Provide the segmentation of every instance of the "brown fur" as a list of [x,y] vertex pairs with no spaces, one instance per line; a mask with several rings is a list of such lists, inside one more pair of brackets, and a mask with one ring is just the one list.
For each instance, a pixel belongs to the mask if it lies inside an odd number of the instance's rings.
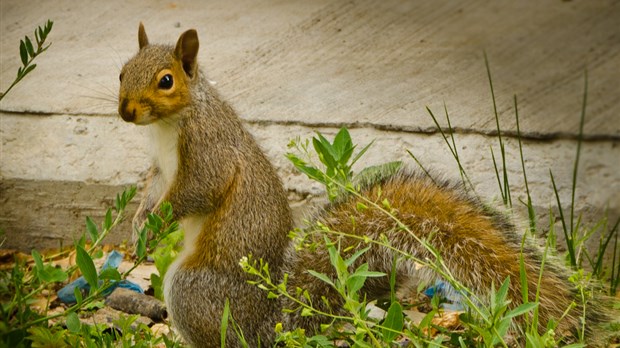
[[[267,299],[266,293],[247,283],[248,277],[237,264],[242,257],[251,254],[268,262],[273,279],[280,279],[284,270],[290,273],[289,283],[293,293],[296,287],[308,289],[320,307],[322,294],[336,307],[340,304],[338,295],[328,286],[305,272],[310,269],[334,276],[325,248],[294,252],[286,235],[292,227],[291,214],[283,187],[274,169],[230,106],[221,99],[197,68],[198,39],[195,30],[185,32],[174,47],[150,44],[141,24],[139,32],[139,51],[122,69],[118,111],[126,121],[149,125],[153,130],[154,164],[149,186],[135,218],[136,224],[142,223],[147,213],[164,201],[172,202],[175,216],[186,230],[186,247],[166,276],[166,301],[174,325],[191,345],[202,347],[214,347],[220,345],[220,322],[225,300],[230,299],[232,313],[251,346],[256,346],[260,337],[263,346],[269,346],[274,336],[273,327],[279,321],[285,321],[289,329],[300,326],[314,331],[324,319],[316,317],[304,318],[297,313],[282,316],[280,302]],[[424,177],[402,171],[394,175],[372,181],[361,193],[378,201],[387,199],[395,210],[398,218],[419,238],[427,238],[440,253],[452,274],[461,282],[482,297],[487,296],[492,283],[497,287],[509,276],[511,280],[509,295],[513,307],[520,303],[519,262],[521,238],[504,216],[492,211],[451,184],[436,185]],[[422,259],[430,255],[415,239],[384,214],[372,209],[356,210],[358,198],[347,196],[324,209],[317,219],[334,230],[377,238],[384,233],[393,246]],[[574,292],[561,268],[550,262],[545,266],[540,292],[541,329],[550,318],[559,318],[574,299]],[[397,280],[403,284],[413,280],[430,282],[438,277],[429,269],[418,269],[411,261],[400,261],[397,270]],[[389,249],[373,246],[359,262],[369,262],[371,270],[389,273],[394,255]],[[541,255],[537,247],[527,246],[524,252],[531,301],[537,286]],[[370,279],[362,290],[371,298],[384,297],[390,292],[387,277]],[[559,324],[562,331],[573,331],[578,326],[577,307]],[[159,80],[166,74],[172,74],[175,83],[168,89],[159,88]],[[240,343],[229,328],[227,338],[228,347],[238,347]],[[356,240],[342,239],[343,245],[357,247]]]
[[[123,68],[120,91],[119,111],[125,120],[141,123],[165,123],[178,137],[177,146],[178,166],[171,181],[162,183],[162,170],[157,165],[166,159],[155,158],[156,164],[151,174],[162,190],[148,188],[145,199],[136,215],[138,221],[163,200],[172,203],[175,217],[183,223],[195,219],[202,222],[193,244],[185,246],[192,251],[180,258],[180,262],[166,275],[167,295],[166,301],[174,324],[188,342],[195,346],[204,347],[220,346],[220,323],[225,300],[230,299],[232,314],[243,330],[248,341],[255,345],[259,337],[268,341],[273,337],[273,328],[279,316],[279,303],[267,299],[263,291],[247,283],[248,278],[238,264],[241,258],[250,254],[267,261],[274,276],[281,277],[282,256],[288,243],[287,234],[291,227],[291,214],[282,185],[274,170],[249,133],[245,131],[232,108],[221,100],[202,75],[189,76],[185,71],[179,57],[173,47],[146,44]],[[175,83],[173,91],[161,91],[157,88],[160,72],[165,69],[172,70]],[[231,348],[240,344],[230,329],[227,342]],[[148,42],[145,32],[140,34],[141,42]],[[176,47],[183,47],[182,36]],[[128,110],[132,105],[137,105],[136,110]]]
[[[521,250],[521,238],[504,216],[487,208],[475,199],[466,195],[457,186],[447,183],[437,185],[425,176],[405,171],[401,171],[393,175],[377,180],[361,191],[362,196],[373,198],[379,206],[385,198],[389,203],[397,218],[419,238],[427,238],[432,246],[437,249],[448,269],[456,279],[471,290],[482,300],[489,295],[492,282],[498,288],[507,277],[511,279],[508,297],[512,302],[510,307],[515,307],[522,302],[519,277],[519,261]],[[422,260],[433,258],[426,248],[417,242],[390,217],[377,209],[357,209],[358,203],[365,203],[361,199],[351,195],[325,208],[316,219],[331,230],[368,237],[378,241],[383,233],[394,247]],[[336,275],[324,245],[322,233],[312,240],[320,246],[291,253],[289,286],[293,289],[300,287],[306,289],[312,294],[312,303],[325,311],[330,311],[322,304],[321,296],[337,300],[337,292],[324,283],[318,282],[304,270],[309,267],[334,279]],[[540,289],[540,329],[544,329],[549,319],[559,319],[575,298],[573,287],[567,280],[567,276],[550,255],[544,269]],[[400,260],[397,267],[397,284],[409,284],[413,281],[431,284],[440,277],[428,268],[420,267],[410,260]],[[523,254],[526,268],[530,302],[535,300],[541,261],[541,251],[527,242]],[[374,245],[357,263],[368,262],[371,270],[390,274],[395,253],[389,249]],[[369,279],[363,290],[368,299],[389,298],[390,287],[387,277]],[[325,320],[321,316],[303,317],[294,312],[288,319],[291,327],[301,325],[307,329],[314,330]],[[569,334],[578,327],[580,310],[577,306],[560,323],[558,332]],[[340,238],[340,248],[351,253],[364,246],[358,239]],[[287,303],[284,307],[295,308],[295,304]],[[337,301],[331,304],[336,308],[341,304]],[[337,236],[331,236],[331,240],[337,240]]]

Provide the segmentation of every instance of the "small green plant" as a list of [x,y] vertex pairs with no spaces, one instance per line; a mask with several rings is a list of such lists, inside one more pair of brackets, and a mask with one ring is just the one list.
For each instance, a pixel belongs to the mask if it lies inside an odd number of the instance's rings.
[[[151,273],[151,284],[156,298],[163,300],[163,280],[167,270],[178,254],[183,237],[183,233],[179,228],[178,222],[173,220],[173,212],[172,207],[168,202],[164,202],[160,207],[160,214],[149,214],[144,227],[138,233],[138,238],[136,246],[136,254],[138,257],[138,262],[141,262],[149,256],[153,258],[158,274]],[[151,234],[151,239],[148,238]]]
[[[163,301],[163,280],[169,267],[176,258],[179,252],[180,246],[184,236],[182,230],[176,230],[171,232],[170,232],[160,241],[159,246],[154,249],[151,255],[155,264],[157,270],[157,274],[151,274],[151,285],[154,291],[154,296]],[[159,227],[155,227],[156,231]]]
[[[122,273],[111,267],[97,272],[93,259],[103,258],[102,242],[124,218],[127,205],[135,195],[137,189],[133,187],[117,195],[114,207],[108,209],[100,227],[89,217],[86,220],[86,232],[75,243],[76,265],[64,269],[53,265],[36,250],[32,251],[34,265],[30,267],[18,259],[10,274],[2,274],[0,280],[3,285],[0,289],[2,323],[0,325],[0,342],[10,347],[45,346],[109,346],[111,342],[123,342],[122,346],[152,344],[162,341],[167,347],[178,346],[177,343],[165,336],[155,337],[148,327],[141,325],[134,326],[135,318],[121,319],[117,324],[123,334],[122,338],[117,331],[107,332],[104,327],[85,325],[80,322],[79,312],[101,307],[103,296],[109,294],[115,283],[125,278],[150,255],[157,253],[157,245],[178,231],[178,224],[172,220],[172,209],[169,203],[162,203],[161,214],[149,213],[148,222],[140,234],[139,242],[136,250],[137,258],[131,268]],[[59,312],[48,313],[49,300],[42,312],[33,310],[31,306],[35,298],[40,297],[45,289],[51,294],[73,274],[78,270],[89,284],[89,290],[85,294],[76,287],[74,293],[76,303]],[[146,242],[147,231],[151,232],[153,239]],[[56,324],[60,318],[65,318],[59,322],[65,326]]]
[[52,45],[50,44],[45,45],[45,42],[53,26],[53,21],[48,20],[43,27],[39,26],[34,32],[35,41],[34,45],[32,41],[27,35],[23,40],[20,40],[20,47],[19,47],[22,66],[18,69],[16,78],[8,88],[4,92],[0,92],[0,100],[2,100],[10,90],[32,71],[36,68],[36,64],[33,64],[34,59],[48,49]]
[[[93,259],[103,255],[99,246],[102,241],[123,219],[126,206],[135,194],[135,187],[117,196],[114,208],[108,209],[101,229],[88,217],[86,223],[88,233],[91,239],[91,245],[87,248],[85,234],[75,244],[76,252],[76,265],[64,270],[47,263],[36,250],[32,250],[32,256],[35,262],[33,268],[29,269],[24,262],[17,260],[9,279],[8,289],[14,292],[9,301],[3,302],[2,309],[3,329],[1,333],[4,341],[19,343],[26,337],[26,330],[31,326],[46,322],[52,319],[67,315],[96,301],[103,292],[115,281],[120,280],[120,275],[117,270],[107,270],[98,276],[94,266]],[[76,291],[77,303],[62,313],[50,315],[41,315],[33,311],[30,307],[31,301],[44,290],[53,288],[79,269],[91,287],[89,296],[83,299],[82,292]],[[115,218],[113,212],[117,213]],[[99,280],[104,281],[102,285]]]
[[310,178],[326,186],[328,198],[332,201],[349,186],[358,183],[368,176],[376,175],[383,170],[394,171],[401,166],[401,162],[393,162],[380,166],[368,167],[356,175],[352,169],[353,166],[372,144],[372,142],[366,146],[353,157],[353,153],[357,145],[354,145],[347,128],[341,128],[331,143],[321,134],[317,132],[317,136],[312,139],[314,150],[324,169],[314,162],[310,151],[309,140],[302,141],[298,138],[288,144],[288,149],[296,149],[298,153],[286,153],[287,157],[299,171],[305,174]]

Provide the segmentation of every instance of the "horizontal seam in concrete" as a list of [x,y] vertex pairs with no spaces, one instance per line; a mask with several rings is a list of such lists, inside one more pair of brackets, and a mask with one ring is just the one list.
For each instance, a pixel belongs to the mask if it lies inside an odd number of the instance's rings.
[[[261,120],[245,120],[243,121],[250,124],[265,125],[300,126],[322,128],[331,128],[346,127],[349,129],[370,128],[382,131],[396,131],[405,133],[430,134],[440,133],[436,127],[420,127],[396,125],[377,124],[369,122],[340,122],[336,123],[322,122],[287,121]],[[520,137],[525,140],[554,141],[553,140],[576,140],[580,137],[576,134],[557,132],[547,134],[526,132],[521,132]],[[615,142],[620,141],[620,135],[600,134],[584,134],[582,140],[589,142]],[[458,127],[452,127],[452,133],[457,134],[475,134],[487,136],[495,136],[498,134],[497,130],[486,131],[475,129],[469,129]],[[501,130],[502,136],[517,138],[517,131]],[[442,131],[446,134],[450,133],[449,129],[442,127]]]
[[[251,120],[242,118],[243,122],[253,125],[268,126],[276,125],[281,126],[301,126],[311,128],[335,128],[346,127],[349,129],[354,129],[369,128],[382,131],[394,131],[406,133],[431,135],[439,133],[437,127],[423,127],[381,124],[369,122],[310,122],[294,120]],[[543,133],[521,132],[520,137],[524,140],[548,141],[559,140],[578,140],[578,134],[559,132]],[[74,117],[87,116],[120,117],[115,114],[89,113],[61,113],[34,111],[12,111],[0,109],[0,113],[12,115],[47,116],[70,116]],[[620,135],[606,134],[584,134],[582,140],[588,142],[620,142]],[[497,136],[497,130],[484,130],[453,127],[451,133],[458,134],[475,134],[487,136]],[[517,132],[512,130],[501,130],[503,136],[517,138]],[[450,129],[442,127],[442,131],[446,134],[450,133]]]

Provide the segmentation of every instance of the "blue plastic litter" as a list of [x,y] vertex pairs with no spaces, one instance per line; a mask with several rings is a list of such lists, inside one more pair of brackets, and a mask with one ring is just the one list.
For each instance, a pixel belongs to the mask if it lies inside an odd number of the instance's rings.
[[440,306],[440,307],[451,310],[456,311],[461,311],[466,308],[462,302],[462,297],[460,293],[450,284],[444,281],[437,280],[434,285],[429,287],[424,291],[424,295],[432,298],[432,297],[436,295],[440,297],[440,299],[444,300]]
[[[83,276],[78,278],[58,291],[57,295],[60,301],[67,304],[72,304],[77,302],[74,293],[74,289],[77,288],[82,292],[90,292],[90,286]],[[107,296],[110,294],[118,287],[125,288],[140,293],[144,293],[144,290],[136,283],[126,280],[119,281],[115,281],[102,295]],[[109,253],[102,267],[102,270],[106,269],[110,267],[117,269],[121,263],[124,255],[114,250]]]

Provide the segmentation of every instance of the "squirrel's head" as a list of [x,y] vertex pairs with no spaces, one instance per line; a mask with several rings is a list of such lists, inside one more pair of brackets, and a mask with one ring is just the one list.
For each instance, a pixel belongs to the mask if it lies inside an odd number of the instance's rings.
[[120,73],[119,114],[126,121],[141,125],[145,125],[175,114],[191,103],[190,87],[198,77],[197,56],[199,45],[197,33],[194,29],[185,32],[180,36],[175,47],[149,44],[147,36],[142,23],[140,23],[138,34],[139,52],[124,65]]

